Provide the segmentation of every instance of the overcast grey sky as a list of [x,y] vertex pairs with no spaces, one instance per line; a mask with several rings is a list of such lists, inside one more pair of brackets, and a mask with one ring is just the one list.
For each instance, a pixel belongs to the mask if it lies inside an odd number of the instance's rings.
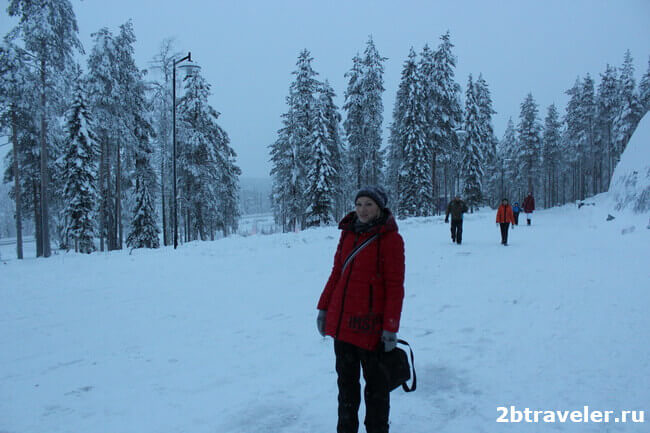
[[[624,51],[629,48],[635,60],[637,82],[647,69],[650,52],[650,0],[552,0],[536,1],[514,0],[430,1],[339,0],[317,1],[301,0],[249,1],[189,0],[183,1],[151,0],[72,1],[80,29],[80,37],[87,52],[92,48],[90,34],[105,26],[116,32],[119,25],[132,18],[137,38],[136,59],[140,67],[145,68],[165,38],[175,37],[179,52],[191,51],[213,91],[211,102],[221,114],[220,123],[229,134],[245,177],[269,177],[268,145],[275,140],[298,53],[303,48],[310,49],[320,80],[328,79],[338,95],[338,106],[342,105],[346,82],[343,74],[350,69],[352,56],[362,51],[371,33],[380,53],[388,59],[385,65],[384,126],[388,126],[403,63],[412,45],[419,53],[426,42],[435,50],[440,35],[449,29],[458,61],[456,78],[464,89],[468,74],[482,72],[490,87],[495,107],[495,132],[500,139],[510,116],[517,120],[520,104],[528,92],[532,92],[540,107],[540,118],[544,118],[547,105],[555,102],[563,113],[567,98],[563,91],[572,86],[577,76],[589,72],[597,81],[607,62],[618,67],[622,63]],[[1,0],[0,29],[3,35],[15,24],[6,15],[7,0]]]

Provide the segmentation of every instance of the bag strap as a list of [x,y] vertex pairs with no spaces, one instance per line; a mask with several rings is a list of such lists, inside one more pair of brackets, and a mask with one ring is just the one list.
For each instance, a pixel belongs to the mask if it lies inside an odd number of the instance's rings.
[[407,346],[409,347],[410,356],[411,360],[411,366],[413,374],[413,378],[411,387],[409,388],[406,383],[402,383],[402,387],[405,392],[412,392],[416,390],[417,385],[417,381],[414,361],[414,357],[413,352],[409,343],[404,340],[398,338],[397,342]]
[[341,275],[342,275],[346,268],[358,253],[371,243],[380,236],[379,235],[378,233],[377,233],[364,241],[364,242],[358,245],[348,256],[345,260],[343,266],[342,265]]

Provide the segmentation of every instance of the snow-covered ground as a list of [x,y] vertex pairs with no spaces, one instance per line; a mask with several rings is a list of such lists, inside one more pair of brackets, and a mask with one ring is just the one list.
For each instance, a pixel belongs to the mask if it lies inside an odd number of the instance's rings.
[[[315,327],[316,303],[328,275],[339,234],[335,227],[287,234],[236,236],[212,242],[195,242],[173,249],[123,251],[90,255],[60,254],[48,259],[13,260],[4,250],[0,269],[0,433],[146,433],[150,432],[233,433],[322,433],[335,431],[337,393],[332,340],[319,337]],[[406,292],[400,336],[410,341],[415,351],[419,386],[415,393],[392,392],[391,431],[399,433],[641,432],[650,432],[650,284],[648,215],[617,214],[615,221],[604,221],[609,209],[603,196],[588,201],[596,206],[568,206],[535,213],[532,227],[521,226],[510,232],[510,246],[502,247],[492,210],[466,216],[463,246],[452,245],[442,216],[398,221],[405,240],[407,261]],[[497,407],[510,405],[535,410],[604,410],[645,410],[645,423],[499,424]]]

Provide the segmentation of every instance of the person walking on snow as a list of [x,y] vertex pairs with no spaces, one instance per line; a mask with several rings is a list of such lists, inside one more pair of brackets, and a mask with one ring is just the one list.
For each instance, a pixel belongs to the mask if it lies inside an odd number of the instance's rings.
[[535,209],[535,203],[534,198],[532,194],[532,192],[529,192],[527,197],[524,200],[522,206],[523,204],[523,209],[526,216],[527,221],[527,225],[531,226],[531,222],[532,214]]
[[513,206],[514,225],[518,225],[518,221],[519,215],[522,209],[520,207],[518,202],[515,202]]
[[451,213],[451,234],[452,242],[455,242],[460,245],[462,241],[462,236],[463,214],[469,210],[465,202],[461,200],[459,196],[455,196],[453,200],[449,202],[446,212],[445,223],[449,223],[449,216]]
[[508,199],[504,198],[501,203],[498,209],[496,219],[496,223],[500,226],[501,234],[501,241],[502,245],[507,246],[509,224],[513,224],[514,229],[514,218],[512,208],[508,203]]
[[355,210],[343,218],[339,225],[342,232],[334,258],[333,268],[318,303],[317,328],[321,335],[334,337],[338,391],[338,412],[337,433],[357,433],[359,425],[358,414],[360,403],[360,372],[365,380],[364,398],[366,407],[365,424],[367,433],[389,433],[389,386],[380,366],[381,351],[391,351],[396,347],[404,294],[404,280],[405,264],[403,239],[399,233],[395,219],[387,207],[387,195],[381,187],[371,186],[360,190],[355,197]]

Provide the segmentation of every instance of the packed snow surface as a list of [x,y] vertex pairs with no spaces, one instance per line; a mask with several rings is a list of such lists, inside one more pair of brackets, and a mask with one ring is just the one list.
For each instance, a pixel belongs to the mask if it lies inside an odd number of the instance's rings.
[[[212,242],[194,242],[171,249],[125,251],[87,255],[61,253],[48,259],[15,260],[3,246],[0,273],[0,433],[152,433],[156,432],[227,433],[322,433],[335,431],[337,391],[332,339],[320,337],[316,329],[316,303],[330,270],[340,231],[333,227],[286,234],[236,236]],[[453,245],[441,216],[398,221],[406,246],[406,291],[400,336],[412,344],[416,358],[418,390],[408,395],[397,389],[391,395],[391,433],[649,432],[650,423],[650,270],[648,263],[650,232],[645,218],[623,213],[607,223],[607,210],[596,197],[594,206],[568,206],[534,213],[532,227],[520,226],[510,232],[510,246],[502,246],[492,209],[466,216],[462,246]],[[513,405],[520,409],[545,410],[645,410],[645,423],[497,424],[497,407]]]

